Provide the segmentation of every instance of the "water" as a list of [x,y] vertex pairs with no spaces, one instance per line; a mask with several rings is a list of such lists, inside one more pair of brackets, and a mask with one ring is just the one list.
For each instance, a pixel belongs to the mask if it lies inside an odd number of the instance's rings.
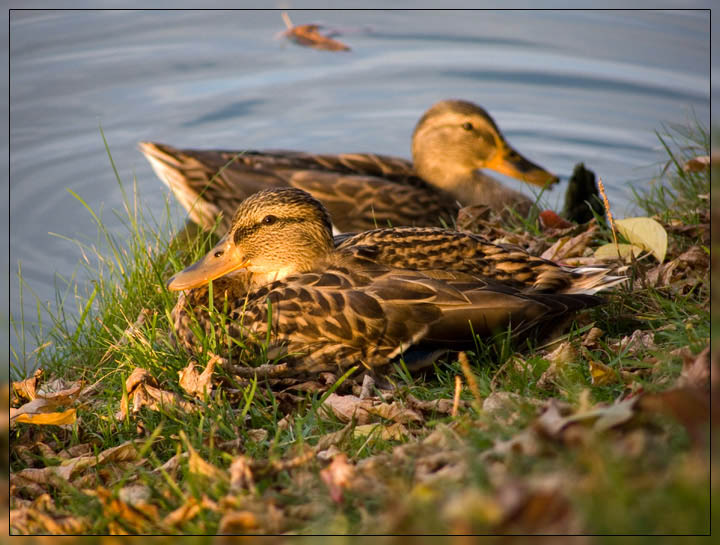
[[[144,207],[162,217],[166,191],[136,148],[138,140],[154,140],[182,147],[281,148],[321,152],[372,151],[409,157],[410,133],[423,110],[442,98],[463,98],[479,103],[491,113],[514,148],[566,180],[579,160],[603,178],[617,217],[632,213],[631,186],[644,187],[665,158],[654,132],[664,123],[684,123],[694,115],[709,127],[710,77],[709,16],[707,12],[570,11],[490,12],[379,12],[290,12],[295,24],[318,21],[353,31],[338,37],[354,49],[349,53],[328,53],[295,46],[274,37],[284,28],[279,12],[258,11],[62,12],[14,11],[11,16],[11,154],[10,311],[17,321],[22,307],[28,324],[36,317],[34,298],[26,291],[24,307],[19,302],[16,273],[19,262],[26,282],[42,301],[54,301],[55,274],[69,278],[82,255],[77,246],[49,232],[93,243],[97,237],[93,219],[67,189],[79,194],[93,210],[102,210],[105,224],[121,238],[125,230],[111,210],[121,208],[122,198],[100,136],[101,124],[123,181],[129,185],[136,176]],[[561,205],[565,183],[551,193],[551,202]],[[179,210],[173,221],[179,226],[183,219]],[[19,340],[11,334],[12,346],[21,347]],[[519,182],[507,181],[514,188],[525,189]],[[83,270],[77,276],[83,292]]]

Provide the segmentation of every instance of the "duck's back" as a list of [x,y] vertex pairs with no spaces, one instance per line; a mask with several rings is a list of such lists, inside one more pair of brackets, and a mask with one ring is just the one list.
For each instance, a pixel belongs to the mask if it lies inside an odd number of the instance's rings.
[[270,187],[293,186],[308,192],[327,206],[337,230],[344,232],[403,225],[451,225],[460,207],[452,196],[417,177],[410,162],[400,158],[374,154],[315,154],[280,150],[258,151],[182,150],[158,143],[144,142],[139,145],[158,175],[171,189],[178,199],[189,212],[191,219],[207,230],[211,230],[221,213],[220,232],[227,231],[235,209],[249,195]]

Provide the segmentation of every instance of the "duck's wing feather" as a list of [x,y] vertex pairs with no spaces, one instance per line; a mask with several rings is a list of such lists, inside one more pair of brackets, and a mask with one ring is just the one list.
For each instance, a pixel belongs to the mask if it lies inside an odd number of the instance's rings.
[[411,163],[403,159],[373,154],[320,155],[287,151],[262,151],[182,150],[158,143],[142,142],[140,148],[158,175],[171,189],[181,203],[189,212],[191,219],[206,229],[212,228],[219,216],[222,233],[228,229],[235,209],[249,195],[270,187],[294,186],[309,192],[327,207],[337,229],[345,232],[392,225],[448,225],[455,219],[459,206],[449,194],[436,188],[414,175]]
[[[565,295],[558,297],[526,293],[508,286],[489,282],[460,272],[442,280],[420,271],[397,271],[388,269],[356,274],[343,268],[331,269],[325,272],[296,275],[256,290],[247,298],[237,298],[228,315],[228,335],[237,338],[253,338],[261,344],[266,338],[270,323],[270,353],[284,356],[290,374],[345,369],[357,364],[372,368],[382,366],[411,347],[444,348],[457,349],[474,345],[474,334],[483,339],[507,330],[517,337],[561,315],[597,304],[601,299],[584,295]],[[174,311],[176,322],[191,319],[190,312],[209,330],[207,323],[207,289],[190,291],[187,302],[182,296]],[[223,304],[224,282],[215,282],[215,307]],[[187,346],[193,339],[181,337],[181,341]]]

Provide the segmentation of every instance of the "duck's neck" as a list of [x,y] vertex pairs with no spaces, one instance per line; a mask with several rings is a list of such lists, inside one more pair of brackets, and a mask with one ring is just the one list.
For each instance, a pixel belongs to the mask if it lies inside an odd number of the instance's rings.
[[463,206],[469,206],[482,204],[499,211],[509,206],[521,211],[528,211],[533,201],[523,194],[504,185],[499,181],[487,174],[477,169],[470,169],[447,165],[427,165],[423,168],[415,167],[420,177],[435,186],[451,194]]

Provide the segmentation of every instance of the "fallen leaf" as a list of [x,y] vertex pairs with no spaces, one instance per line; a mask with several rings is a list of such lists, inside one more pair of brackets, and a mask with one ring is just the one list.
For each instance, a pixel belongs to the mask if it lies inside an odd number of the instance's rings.
[[698,246],[693,246],[680,255],[677,260],[685,265],[697,268],[705,269],[710,266],[710,257],[707,252]]
[[551,210],[545,210],[539,213],[539,218],[540,222],[543,229],[558,228],[566,228],[573,227],[574,224],[566,220],[558,215],[558,214]]
[[25,399],[31,401],[36,398],[36,392],[38,383],[44,372],[41,368],[38,368],[31,377],[22,381],[13,381],[12,386],[13,394],[20,399]]
[[585,250],[595,235],[597,228],[594,224],[592,227],[581,233],[573,237],[563,237],[559,239],[547,250],[541,256],[542,258],[554,261],[561,261],[568,258],[582,256]]
[[561,367],[578,360],[578,353],[574,346],[570,342],[564,341],[557,346],[553,351],[543,357],[548,361],[560,367]]
[[589,370],[591,378],[591,384],[598,386],[610,384],[617,382],[617,376],[614,370],[601,362],[590,359],[589,362]]
[[692,158],[685,162],[683,166],[683,171],[692,173],[701,172],[709,168],[710,166],[710,157],[706,155],[707,156],[699,156]]
[[201,506],[197,499],[191,496],[183,503],[183,504],[171,512],[163,519],[162,524],[164,527],[169,528],[180,525],[194,518],[201,510]]
[[582,342],[582,346],[590,348],[595,346],[598,344],[597,342],[604,333],[602,329],[596,327],[592,327],[584,337]]
[[614,260],[619,259],[626,262],[631,261],[631,256],[637,257],[642,254],[643,250],[641,247],[631,244],[620,243],[616,245],[613,243],[608,243],[597,248],[594,252],[594,258],[602,260]]
[[192,446],[185,433],[181,430],[180,435],[184,442],[189,455],[188,466],[189,472],[193,474],[206,477],[212,480],[228,481],[228,476],[226,472],[218,468],[212,464],[204,460]]
[[645,280],[648,285],[654,287],[665,287],[671,284],[673,274],[680,262],[676,259],[675,259],[667,263],[661,263],[649,271],[645,276]]
[[348,463],[347,456],[343,453],[334,457],[332,461],[328,467],[320,471],[320,476],[322,480],[328,488],[331,499],[337,503],[342,503],[343,489],[347,488],[353,478],[355,469],[353,465]]
[[707,392],[694,387],[680,387],[662,392],[643,394],[638,405],[643,411],[655,413],[663,413],[671,416],[678,420],[687,430],[692,440],[695,445],[705,445],[710,433],[710,397]]
[[678,380],[678,387],[688,386],[704,390],[708,389],[710,385],[710,346],[708,345],[701,353],[696,356],[684,357],[682,372]]
[[144,407],[154,411],[172,407],[182,411],[191,412],[197,409],[195,405],[183,399],[176,393],[160,389],[156,380],[148,371],[142,368],[135,368],[131,374],[126,380],[127,397],[123,396],[121,403],[120,410],[116,413],[115,418],[120,421],[125,419],[127,415],[129,402],[133,402],[132,413],[136,414]]
[[654,350],[657,348],[654,342],[654,331],[636,330],[629,336],[624,336],[618,343],[614,343],[610,346],[619,352],[625,352],[632,355],[645,350]]
[[667,233],[661,224],[652,218],[644,217],[634,217],[614,221],[618,230],[630,243],[641,247],[652,253],[661,264],[664,261],[667,250]]
[[349,422],[354,419],[360,425],[370,422],[373,416],[402,423],[415,422],[422,422],[423,418],[416,412],[404,406],[399,402],[387,403],[380,402],[377,398],[362,399],[358,396],[350,395],[341,396],[333,393],[328,396],[322,406],[344,422]]
[[14,417],[11,414],[11,423],[24,423],[38,425],[67,425],[75,423],[76,419],[76,409],[72,408],[62,412],[43,413],[31,414],[26,413],[18,415]]
[[368,436],[373,433],[379,433],[379,438],[383,440],[401,440],[410,437],[409,431],[401,423],[395,423],[387,426],[377,423],[372,423],[356,426],[353,430],[353,436],[358,437],[363,437]]
[[254,481],[251,469],[251,460],[245,456],[242,455],[235,458],[230,465],[230,485],[233,490],[238,491],[244,489],[254,491],[255,488]]
[[218,534],[245,534],[260,527],[258,519],[251,511],[244,510],[242,511],[233,511],[225,514],[220,520]]
[[211,380],[214,369],[219,358],[216,354],[208,362],[205,369],[202,373],[198,373],[195,367],[195,362],[191,360],[188,364],[186,368],[178,372],[179,376],[179,384],[184,391],[191,395],[201,399],[207,394],[209,394],[212,387]]

